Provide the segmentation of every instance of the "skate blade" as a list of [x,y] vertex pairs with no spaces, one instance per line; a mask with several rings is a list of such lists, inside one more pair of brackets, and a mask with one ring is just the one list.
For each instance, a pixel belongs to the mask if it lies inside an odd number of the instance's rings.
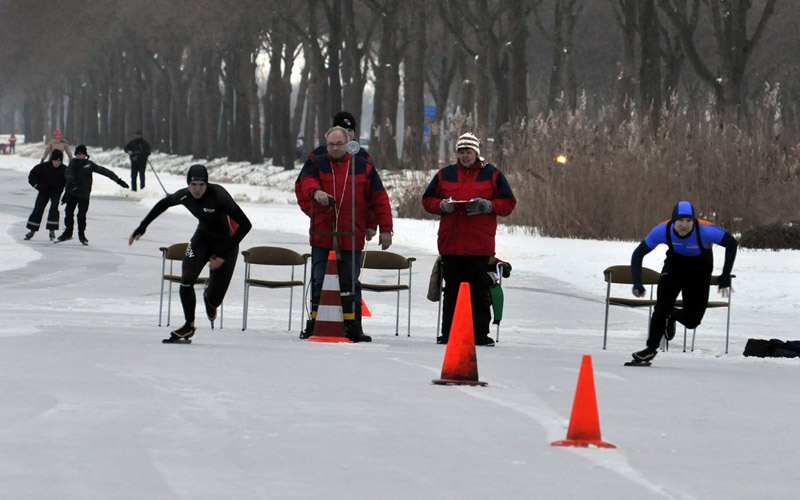
[[162,343],[169,344],[191,344],[192,340],[190,339],[172,338],[162,339]]
[[651,366],[651,361],[629,361],[625,363],[624,362],[624,366]]

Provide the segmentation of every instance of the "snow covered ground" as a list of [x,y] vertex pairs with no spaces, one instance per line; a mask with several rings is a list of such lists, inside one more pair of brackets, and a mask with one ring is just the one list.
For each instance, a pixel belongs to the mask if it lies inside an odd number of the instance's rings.
[[[224,328],[211,332],[202,320],[192,346],[161,345],[169,329],[157,326],[161,260],[158,247],[189,239],[196,222],[181,206],[162,215],[135,246],[127,246],[127,237],[163,192],[149,169],[146,189],[134,194],[96,175],[87,231],[89,248],[72,241],[53,246],[43,230],[27,243],[21,237],[36,194],[25,179],[44,147],[18,144],[18,155],[0,156],[0,283],[3,326],[0,333],[0,497],[14,499],[194,498],[359,499],[538,498],[796,499],[800,483],[800,455],[793,437],[800,402],[798,360],[744,358],[741,353],[748,338],[800,339],[793,328],[800,302],[796,280],[800,267],[797,252],[741,251],[736,261],[729,354],[725,354],[725,310],[710,310],[698,331],[695,352],[683,352],[677,341],[648,368],[625,368],[621,364],[645,344],[646,312],[611,308],[608,350],[602,350],[605,286],[601,270],[610,265],[627,263],[637,242],[608,242],[532,237],[517,228],[500,229],[497,254],[515,266],[505,283],[506,307],[497,347],[477,349],[480,377],[489,387],[443,387],[430,384],[440,374],[445,347],[435,344],[437,305],[425,299],[428,276],[436,253],[436,222],[396,219],[393,251],[415,257],[411,338],[404,336],[405,298],[401,301],[401,336],[394,336],[394,296],[364,293],[373,318],[364,320],[372,344],[328,345],[299,341],[300,315],[296,304],[291,333],[287,330],[288,292],[252,290],[247,332],[241,332],[243,263],[239,263],[224,305]],[[255,226],[241,246],[276,245],[307,251],[307,220],[294,202],[293,185],[297,172],[274,167],[213,164],[210,180],[222,182],[240,202]],[[566,436],[582,355],[591,354],[603,439],[618,446],[616,450],[556,448],[549,444]],[[151,159],[169,192],[184,186],[189,159],[156,154]],[[127,157],[120,151],[89,150],[93,159],[129,181]],[[660,270],[663,249],[647,255],[644,265]],[[181,323],[177,294],[173,301],[173,326]]]

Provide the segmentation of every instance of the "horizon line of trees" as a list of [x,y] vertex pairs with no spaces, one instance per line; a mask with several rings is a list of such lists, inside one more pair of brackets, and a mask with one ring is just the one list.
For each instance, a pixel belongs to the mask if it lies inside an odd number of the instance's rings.
[[[776,139],[797,142],[800,125],[799,49],[780,35],[800,17],[800,6],[781,0],[484,0],[425,2],[421,0],[242,0],[237,2],[168,0],[62,0],[56,10],[42,2],[7,0],[0,23],[0,53],[5,69],[0,85],[0,129],[20,115],[26,137],[44,137],[59,127],[70,139],[104,147],[120,146],[139,128],[155,149],[174,154],[262,163],[267,156],[276,164],[293,169],[298,138],[305,138],[301,155],[305,157],[330,125],[333,114],[344,109],[361,118],[367,84],[374,88],[369,149],[379,168],[422,168],[438,160],[440,137],[452,135],[449,126],[467,127],[484,139],[492,137],[498,154],[507,149],[503,131],[539,117],[566,115],[587,107],[594,110],[599,127],[619,127],[628,120],[647,125],[654,136],[661,134],[661,115],[677,104],[696,111],[698,120],[714,120],[720,127],[759,128],[756,104],[767,94],[781,88]],[[426,122],[424,104],[436,104],[436,117]],[[469,118],[453,125],[447,118],[461,112]],[[428,146],[422,138],[425,124],[430,125]],[[292,86],[292,74],[299,73],[299,84]]]

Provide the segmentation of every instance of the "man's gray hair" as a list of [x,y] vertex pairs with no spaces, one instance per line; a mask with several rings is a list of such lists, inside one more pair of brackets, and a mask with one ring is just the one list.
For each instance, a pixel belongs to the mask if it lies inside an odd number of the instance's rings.
[[347,141],[350,137],[348,131],[344,128],[340,126],[333,126],[325,133],[325,137],[326,141],[331,133],[337,131],[341,132],[344,136]]

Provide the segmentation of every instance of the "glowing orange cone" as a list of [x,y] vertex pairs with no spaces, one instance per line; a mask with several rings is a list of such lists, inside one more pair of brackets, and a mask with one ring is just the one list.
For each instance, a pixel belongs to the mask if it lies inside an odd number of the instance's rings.
[[472,314],[470,287],[468,283],[462,282],[460,286],[451,327],[440,379],[431,380],[436,385],[478,385],[485,386],[489,384],[478,380],[477,360],[474,339],[474,332]]
[[550,443],[554,446],[566,446],[583,447],[594,446],[602,448],[616,448],[615,445],[602,441],[601,436],[595,390],[591,359],[591,355],[584,355],[579,375],[570,422],[567,434],[567,439]]
[[362,297],[361,305],[362,311],[362,318],[365,317],[372,317],[371,311],[368,308],[365,302]]
[[343,320],[343,313],[336,255],[336,251],[330,251],[323,283],[323,287],[318,307],[313,335],[306,340],[317,342],[352,343],[346,338]]

